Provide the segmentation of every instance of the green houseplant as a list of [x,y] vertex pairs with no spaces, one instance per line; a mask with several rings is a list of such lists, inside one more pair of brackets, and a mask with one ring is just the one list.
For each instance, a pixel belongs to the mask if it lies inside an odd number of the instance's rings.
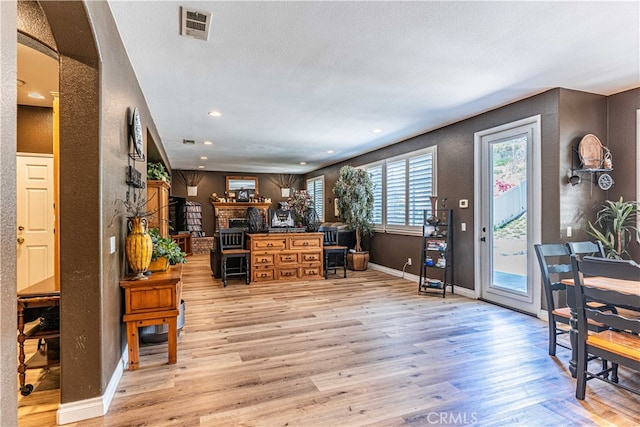
[[169,265],[173,265],[186,262],[186,253],[182,252],[178,243],[169,237],[166,238],[162,237],[158,228],[154,227],[148,231],[153,244],[150,271],[163,271],[167,269]]
[[171,180],[169,175],[163,164],[159,162],[155,163],[150,161],[147,165],[147,179],[154,180],[161,180],[170,183]]
[[635,225],[638,213],[638,202],[634,201],[624,201],[621,196],[618,201],[605,201],[601,208],[597,213],[595,223],[589,222],[589,227],[588,234],[600,241],[604,247],[608,258],[622,259],[629,256],[627,248],[634,235],[638,235],[638,230]]
[[333,193],[336,197],[336,201],[341,220],[351,229],[355,231],[356,240],[354,252],[349,252],[347,259],[350,268],[356,270],[363,270],[367,268],[369,253],[363,250],[361,244],[363,235],[373,233],[372,223],[373,205],[374,200],[373,193],[374,185],[367,171],[347,165],[341,168],[339,172],[339,178],[333,189]]

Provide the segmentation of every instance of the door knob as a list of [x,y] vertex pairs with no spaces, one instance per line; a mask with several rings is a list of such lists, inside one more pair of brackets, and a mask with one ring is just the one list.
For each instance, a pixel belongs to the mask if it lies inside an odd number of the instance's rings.
[[17,241],[19,244],[23,244],[25,239],[23,237],[19,237],[18,239],[17,237]]
[[24,230],[24,226],[19,226],[18,229],[19,231],[23,231]]

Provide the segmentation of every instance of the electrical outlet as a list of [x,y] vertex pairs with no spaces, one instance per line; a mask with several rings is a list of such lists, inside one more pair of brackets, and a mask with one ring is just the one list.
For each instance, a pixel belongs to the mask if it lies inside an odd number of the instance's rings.
[[407,260],[407,265],[410,266],[412,265],[412,260],[413,259],[409,258]]

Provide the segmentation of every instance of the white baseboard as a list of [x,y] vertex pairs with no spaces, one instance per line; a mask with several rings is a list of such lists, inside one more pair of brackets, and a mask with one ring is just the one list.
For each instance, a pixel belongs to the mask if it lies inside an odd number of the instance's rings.
[[[414,282],[419,284],[419,276],[405,272],[403,277],[403,272],[395,269],[369,262],[368,266],[374,270],[380,271],[393,276],[402,277],[406,279]],[[474,290],[456,286],[453,292],[457,295],[463,296],[472,299],[477,299],[476,295]]]
[[62,425],[77,422],[83,420],[102,416],[106,414],[114,396],[128,359],[128,346],[126,346],[120,360],[116,366],[105,392],[102,396],[84,400],[62,404],[59,405],[57,413],[57,424]]

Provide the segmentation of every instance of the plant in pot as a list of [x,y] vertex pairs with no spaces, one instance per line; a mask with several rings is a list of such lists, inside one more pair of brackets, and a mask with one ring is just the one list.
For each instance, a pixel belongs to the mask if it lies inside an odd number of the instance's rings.
[[341,220],[352,230],[355,230],[356,242],[354,248],[355,252],[349,251],[347,258],[349,268],[353,270],[364,270],[368,267],[369,252],[363,250],[361,245],[363,234],[372,234],[372,219],[374,198],[373,193],[374,185],[368,172],[348,165],[342,167],[339,172],[339,178],[333,189]]
[[150,161],[147,165],[147,179],[152,180],[161,180],[170,183],[171,179],[170,176],[162,163],[158,162],[156,163]]
[[301,227],[306,224],[309,211],[313,208],[313,201],[309,193],[305,190],[297,190],[288,198],[287,202],[288,206],[292,213],[294,218],[293,218],[297,226]]
[[589,222],[589,227],[588,234],[600,241],[603,245],[608,258],[620,259],[629,258],[627,247],[634,236],[639,236],[640,233],[635,225],[639,211],[639,205],[637,201],[624,201],[621,196],[618,201],[614,201],[606,200],[596,215],[596,219],[595,223]]
[[151,264],[149,266],[149,270],[152,272],[165,271],[171,265],[173,265],[186,262],[186,253],[182,252],[178,243],[169,237],[165,238],[161,236],[159,229],[154,227],[149,232],[153,245]]

